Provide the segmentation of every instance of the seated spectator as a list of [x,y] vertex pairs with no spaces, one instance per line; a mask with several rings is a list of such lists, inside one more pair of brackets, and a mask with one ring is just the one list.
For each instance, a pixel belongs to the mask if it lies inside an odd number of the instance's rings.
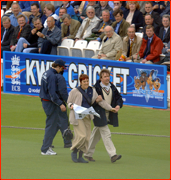
[[141,14],[145,14],[145,5],[146,1],[138,1],[139,5],[140,5],[140,9],[139,10],[143,13]]
[[119,53],[121,49],[122,51],[122,47],[123,45],[121,37],[114,32],[113,27],[109,26],[106,26],[105,29],[105,35],[102,41],[102,47],[98,54],[98,55],[93,56],[92,58],[98,59],[102,59],[115,60],[119,59],[120,55],[117,58],[118,51]]
[[139,55],[141,59],[136,61],[137,62],[148,64],[152,64],[157,63],[155,64],[159,63],[160,59],[160,54],[162,53],[163,45],[163,44],[160,38],[157,37],[154,32],[154,27],[152,25],[148,25],[146,28],[146,33],[148,37],[148,39],[147,40],[143,38],[141,47],[140,48]]
[[42,34],[41,32],[37,32],[38,37],[39,35],[38,43],[39,53],[44,54],[50,54],[57,55],[57,46],[61,44],[61,33],[60,29],[56,26],[55,25],[55,20],[52,16],[47,18],[47,25],[48,27],[43,29]]
[[161,18],[164,17],[162,16],[166,14],[170,15],[170,1],[165,1],[166,5],[166,7],[160,15]]
[[[19,11],[21,11],[19,4],[16,2],[14,2],[11,7],[12,11],[12,13],[14,14],[10,15],[9,19],[10,18],[11,23],[14,27],[18,26],[18,23],[17,16],[23,14]],[[28,19],[25,15],[26,23],[28,22]]]
[[159,37],[164,43],[168,43],[170,40],[170,15],[163,15],[162,20],[162,25],[164,25],[160,28],[159,33]]
[[134,25],[136,29],[137,32],[139,28],[139,27],[143,27],[143,16],[142,12],[139,11],[140,7],[137,1],[128,1],[126,6],[127,8],[127,9],[124,13],[124,19],[128,22],[129,22],[130,25]]
[[[161,62],[161,64],[169,64],[170,65],[170,40],[167,44],[167,46],[166,44],[164,48],[163,48],[162,52],[165,56],[165,57]],[[170,70],[170,66],[169,67],[169,72]],[[167,70],[168,70],[168,69],[167,68]]]
[[2,23],[3,27],[1,29],[1,58],[3,58],[3,51],[10,51],[10,40],[11,40],[14,29],[15,28],[11,25],[10,18],[6,16],[7,17],[3,17],[2,19]]
[[[54,5],[50,4],[52,3],[47,3],[49,4],[46,4],[44,9],[44,13],[46,17],[51,17],[51,16],[56,20],[60,19],[58,18],[60,17],[53,12],[55,12],[55,8]],[[43,25],[46,29],[47,26],[47,19],[46,19]]]
[[111,25],[112,24],[112,20],[110,20],[110,14],[109,10],[105,9],[107,10],[103,10],[102,13],[102,18],[98,23],[95,28],[92,29],[92,33],[94,33],[90,36],[95,37],[99,37],[103,32],[104,34],[104,29],[107,25]]
[[99,4],[99,8],[95,11],[97,12],[95,13],[99,15],[97,17],[101,19],[102,19],[102,11],[104,10],[108,10],[110,12],[111,11],[112,12],[113,11],[111,7],[108,5],[108,1],[99,1],[100,3]]
[[[161,19],[158,12],[153,11],[153,7],[152,2],[148,1],[146,1],[145,4],[145,16],[147,14],[151,14],[154,20],[154,23],[158,25],[160,28],[162,25]],[[145,26],[145,21],[144,24]]]
[[151,1],[153,6],[153,9],[154,11],[159,13],[160,14],[161,14],[165,7],[164,1]]
[[90,5],[91,6],[95,9],[95,13],[96,17],[99,17],[99,14],[98,13],[100,8],[98,4],[96,4],[96,1],[88,1],[88,3],[86,7],[82,12],[80,16],[80,17],[83,21],[86,17],[87,19],[87,9]]
[[67,9],[64,7],[60,7],[59,14],[59,18],[56,22],[55,24],[60,30],[61,28],[61,24],[63,23],[62,18],[63,15],[66,14],[67,14]]
[[14,28],[14,31],[11,39],[10,46],[11,51],[15,51],[19,38],[23,37],[24,38],[27,40],[29,35],[31,31],[31,26],[28,24],[26,24],[26,20],[24,15],[20,14],[22,15],[17,16],[18,24],[19,24],[18,26]]
[[90,37],[92,33],[93,32],[91,32],[94,27],[96,26],[99,21],[99,20],[95,15],[95,9],[91,6],[89,6],[86,10],[87,15],[88,17],[84,19],[76,35],[75,39],[76,41],[80,39],[84,39]]
[[32,29],[34,28],[34,26],[32,22],[33,18],[35,17],[39,17],[41,20],[42,24],[44,24],[44,20],[45,21],[47,17],[46,16],[42,16],[44,15],[40,12],[39,11],[39,5],[37,3],[33,3],[32,5],[31,3],[31,11],[32,13],[29,18],[29,23]]
[[147,39],[148,38],[146,34],[146,26],[148,25],[152,25],[154,28],[154,33],[158,36],[159,35],[159,31],[160,27],[156,24],[154,23],[154,19],[153,19],[151,14],[146,14],[145,17],[145,26],[143,28],[143,38]]
[[39,2],[40,1],[19,1],[19,4],[23,15],[24,13],[25,17],[26,15],[29,20],[29,16],[33,13],[31,13],[31,4],[36,3],[38,4],[39,8],[39,12],[41,12],[41,8]]
[[71,5],[74,9],[75,14],[78,14],[79,16],[79,7],[82,1],[71,1]]
[[123,41],[123,45],[122,54],[127,57],[126,60],[127,62],[131,62],[137,59],[137,56],[139,52],[142,42],[142,38],[138,36],[135,35],[135,27],[133,26],[129,26],[127,30],[127,35],[129,36],[124,37]]
[[87,6],[87,4],[90,2],[88,1],[82,1],[80,5],[78,10],[81,15],[83,11]]
[[75,12],[73,7],[72,6],[71,4],[70,6],[70,1],[62,1],[63,4],[58,8],[57,9],[55,12],[55,14],[59,16],[59,13],[60,7],[63,7],[67,9],[67,15],[68,13],[71,17],[75,15]]
[[38,37],[37,32],[42,32],[43,28],[41,20],[39,17],[34,17],[32,21],[32,22],[34,26],[34,27],[31,31],[27,39],[27,40],[23,37],[22,37],[18,40],[17,47],[16,46],[15,52],[21,52],[23,51],[25,53],[29,53],[34,50],[35,53],[39,52],[38,51],[38,41],[37,43],[39,36]]
[[62,35],[62,41],[65,39],[75,39],[76,34],[80,26],[81,25],[79,21],[72,19],[71,18],[69,14],[64,14],[62,17],[63,24],[62,25],[62,31],[61,29]]
[[[127,29],[130,25],[129,23],[124,20],[126,19],[123,19],[123,11],[120,9],[116,9],[118,10],[115,10],[113,14],[116,20],[117,21],[113,22],[111,26],[114,28],[115,33],[117,33],[120,37],[121,35],[121,38],[125,37],[127,34]],[[101,38],[102,40],[105,34],[104,33],[98,38],[96,39],[99,41],[101,41]]]

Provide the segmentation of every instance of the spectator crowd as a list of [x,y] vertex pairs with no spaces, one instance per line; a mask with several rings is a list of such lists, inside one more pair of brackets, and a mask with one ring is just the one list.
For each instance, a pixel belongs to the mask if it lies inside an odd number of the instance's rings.
[[[117,60],[131,62],[136,62],[148,64],[170,64],[170,1],[60,1],[58,6],[54,6],[54,3],[46,3],[42,1],[3,1],[1,4],[1,58],[3,58],[3,51],[10,51],[28,53],[36,53],[57,55],[57,47],[61,45],[62,41],[66,39],[73,39],[75,42],[79,40],[94,41],[99,41],[101,44],[101,48],[97,55],[95,55],[91,58],[102,59]],[[163,52],[164,56],[160,56]]]

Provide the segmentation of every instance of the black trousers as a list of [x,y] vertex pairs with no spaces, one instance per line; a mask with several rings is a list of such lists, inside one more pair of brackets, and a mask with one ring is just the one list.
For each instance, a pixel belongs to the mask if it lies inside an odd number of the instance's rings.
[[52,43],[48,40],[44,40],[44,42],[42,44],[40,54],[50,54],[51,52],[52,47]]

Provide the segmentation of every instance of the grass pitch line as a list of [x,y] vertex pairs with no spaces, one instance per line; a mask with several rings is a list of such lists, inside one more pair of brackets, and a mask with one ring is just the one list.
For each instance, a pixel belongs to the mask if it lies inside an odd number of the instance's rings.
[[[163,137],[170,138],[170,136],[162,135],[156,135],[144,134],[130,133],[116,132],[111,132],[111,134],[126,135],[140,136],[144,136],[157,137]],[[1,128],[11,128],[22,129],[37,130],[46,130],[43,128],[38,128],[26,127],[22,127],[8,126],[3,126],[2,124]]]

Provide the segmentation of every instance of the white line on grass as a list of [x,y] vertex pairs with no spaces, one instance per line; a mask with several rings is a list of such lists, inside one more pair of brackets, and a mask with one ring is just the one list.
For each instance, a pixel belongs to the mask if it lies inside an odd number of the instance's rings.
[[[111,132],[111,134],[127,135],[140,136],[144,136],[159,137],[163,137],[170,138],[170,136],[162,135],[156,135],[144,134],[130,133],[116,132]],[[1,126],[1,128],[9,128],[24,129],[39,130],[46,130],[43,128],[38,128],[26,127],[22,127],[8,126]]]

